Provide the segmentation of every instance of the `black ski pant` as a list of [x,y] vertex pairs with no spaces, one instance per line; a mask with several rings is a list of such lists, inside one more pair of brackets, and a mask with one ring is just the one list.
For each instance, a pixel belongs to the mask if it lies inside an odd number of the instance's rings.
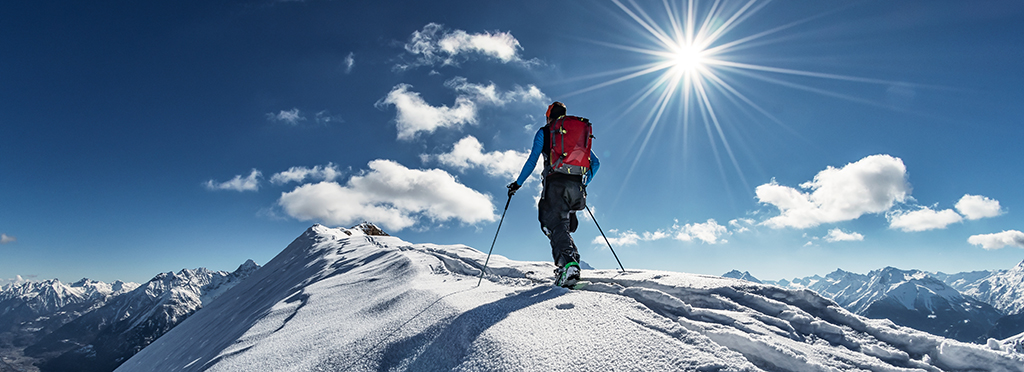
[[539,219],[542,230],[549,238],[555,265],[560,268],[570,262],[579,262],[580,258],[577,248],[570,234],[576,230],[577,221],[574,212],[586,208],[585,192],[581,176],[567,175],[555,173],[545,178],[543,192],[538,206],[539,212]]

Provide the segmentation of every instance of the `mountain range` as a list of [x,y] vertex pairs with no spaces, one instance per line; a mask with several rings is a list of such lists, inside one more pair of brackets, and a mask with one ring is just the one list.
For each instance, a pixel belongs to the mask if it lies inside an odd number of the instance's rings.
[[145,284],[83,280],[69,285],[56,280],[16,283],[0,288],[0,371],[117,371],[442,370],[535,370],[900,371],[1024,371],[1024,329],[1019,298],[1024,263],[1008,270],[948,274],[886,268],[863,275],[838,270],[826,275],[763,283],[748,272],[733,271],[721,277],[646,270],[621,271],[584,269],[587,286],[575,291],[552,287],[549,263],[515,261],[493,255],[480,286],[476,285],[487,255],[462,245],[412,244],[390,236],[370,223],[347,229],[313,225],[263,268],[248,260],[232,273],[200,269],[161,273]]
[[0,363],[0,371],[7,369],[15,371],[110,371],[192,314],[246,278],[260,267],[250,259],[233,272],[211,271],[204,268],[163,273],[144,284],[117,282],[110,284],[86,279],[67,285],[55,279],[46,281],[13,283],[0,288],[0,352],[4,359]]
[[1024,317],[1021,313],[1024,303],[1024,261],[1010,270],[964,272],[956,274],[933,273],[916,270],[902,270],[890,267],[872,271],[867,274],[856,274],[839,269],[823,277],[818,275],[790,280],[762,281],[745,272],[734,270],[723,276],[794,289],[808,289],[834,301],[853,313],[876,319],[889,319],[897,324],[962,341],[984,343],[988,338],[1003,339],[1024,332]]

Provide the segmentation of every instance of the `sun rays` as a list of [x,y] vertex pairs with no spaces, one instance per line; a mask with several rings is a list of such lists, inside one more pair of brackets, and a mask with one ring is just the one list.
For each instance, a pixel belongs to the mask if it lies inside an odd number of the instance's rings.
[[[761,64],[749,51],[755,48],[785,43],[792,38],[783,32],[842,10],[836,9],[765,29],[744,25],[767,5],[768,1],[751,0],[744,2],[687,0],[672,2],[664,0],[656,6],[645,2],[643,7],[634,0],[611,0],[640,30],[636,43],[628,45],[592,40],[596,44],[644,56],[649,61],[637,65],[582,77],[573,80],[602,79],[593,84],[566,94],[572,96],[637,79],[650,80],[625,102],[620,118],[631,114],[644,121],[637,123],[636,136],[628,151],[636,151],[625,179],[630,179],[654,139],[659,138],[666,127],[677,126],[683,137],[681,146],[673,146],[685,158],[691,130],[703,127],[723,181],[728,185],[730,178],[741,183],[744,189],[751,190],[737,155],[737,149],[727,134],[742,129],[742,124],[722,115],[727,107],[758,115],[792,133],[799,135],[750,96],[751,90],[738,81],[758,82],[864,104],[879,106],[876,102],[849,94],[809,85],[806,79],[830,80],[866,84],[893,85],[899,82]],[[632,113],[640,108],[640,115]]]

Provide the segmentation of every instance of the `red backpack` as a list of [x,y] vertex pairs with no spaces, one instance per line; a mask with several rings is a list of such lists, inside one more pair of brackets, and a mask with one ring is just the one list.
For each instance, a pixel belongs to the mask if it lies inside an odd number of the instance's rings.
[[578,175],[584,175],[590,167],[590,158],[592,141],[593,137],[591,124],[588,119],[574,116],[564,116],[548,124],[548,134],[550,154],[550,171],[567,174]]

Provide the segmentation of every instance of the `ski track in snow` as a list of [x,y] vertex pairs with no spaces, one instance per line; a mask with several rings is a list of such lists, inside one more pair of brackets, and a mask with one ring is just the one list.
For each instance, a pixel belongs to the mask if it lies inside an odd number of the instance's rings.
[[395,237],[363,235],[359,230],[331,229],[316,224],[257,272],[127,361],[117,371],[451,371],[650,371],[671,370],[706,371],[1024,371],[1024,355],[999,350],[1000,344],[986,346],[961,343],[895,325],[886,320],[872,320],[857,316],[809,290],[792,290],[722,277],[655,271],[584,270],[583,277],[592,284],[575,291],[551,286],[553,266],[545,262],[520,262],[493,255],[482,285],[476,286],[485,254],[470,247],[407,243]]

